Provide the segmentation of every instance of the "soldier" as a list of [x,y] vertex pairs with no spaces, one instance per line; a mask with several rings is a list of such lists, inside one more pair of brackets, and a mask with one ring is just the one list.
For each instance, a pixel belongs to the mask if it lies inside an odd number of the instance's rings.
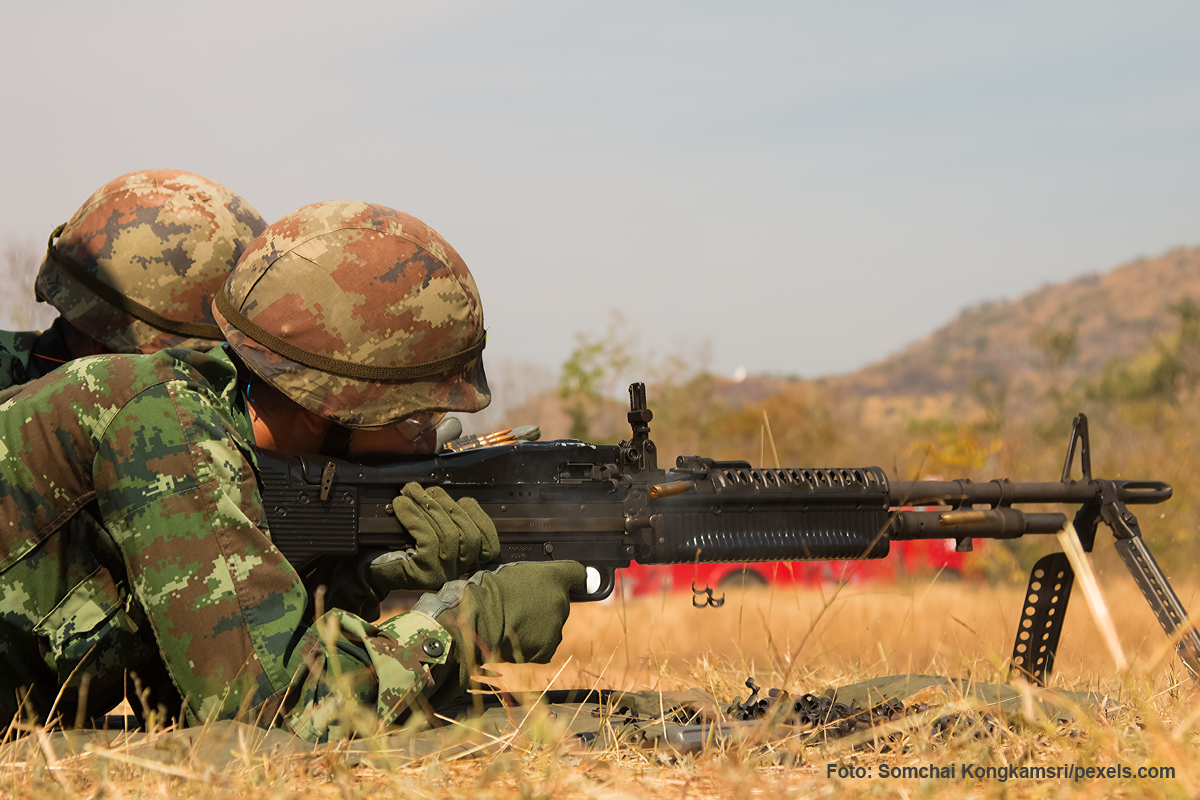
[[227,717],[285,726],[310,741],[352,731],[364,707],[385,724],[399,721],[415,709],[435,708],[465,693],[472,664],[487,658],[547,662],[560,642],[572,587],[583,585],[586,573],[578,563],[518,564],[471,574],[499,549],[495,528],[477,505],[411,484],[392,503],[418,547],[359,564],[366,585],[379,596],[394,588],[441,589],[420,599],[413,610],[375,624],[340,607],[327,611],[272,544],[261,505],[253,448],[352,455],[430,451],[441,412],[481,410],[490,400],[481,355],[485,342],[481,302],[472,276],[455,250],[421,221],[379,205],[328,201],[302,208],[269,227],[247,250],[213,305],[228,344],[204,354],[174,348],[145,356],[108,355],[73,361],[0,407],[0,480],[0,659],[0,713],[73,719],[104,712],[123,697],[126,670],[134,673],[149,708],[162,704],[189,726]]
[[212,300],[246,247],[265,229],[266,223],[251,205],[225,187],[200,176],[170,169],[132,172],[111,181],[93,194],[51,237],[35,283],[36,299],[53,305],[61,314],[46,331],[0,332],[0,401],[16,393],[18,387],[77,357],[105,353],[152,353],[170,346],[206,351],[222,340],[211,311]]

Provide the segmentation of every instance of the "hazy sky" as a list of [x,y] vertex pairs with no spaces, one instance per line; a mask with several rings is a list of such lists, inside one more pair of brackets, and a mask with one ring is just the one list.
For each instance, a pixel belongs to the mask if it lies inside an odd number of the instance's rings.
[[1192,3],[733,3],[685,2],[187,3],[43,3],[0,4],[0,160],[0,239],[45,237],[105,181],[130,170],[163,167],[196,171],[241,192],[270,221],[306,203],[332,198],[367,200],[409,211],[439,230],[462,253],[482,289],[489,332],[489,357],[556,365],[569,354],[576,331],[602,331],[612,308],[621,310],[660,354],[710,343],[714,370],[818,375],[858,368],[928,333],[967,306],[1200,240],[1200,5]]

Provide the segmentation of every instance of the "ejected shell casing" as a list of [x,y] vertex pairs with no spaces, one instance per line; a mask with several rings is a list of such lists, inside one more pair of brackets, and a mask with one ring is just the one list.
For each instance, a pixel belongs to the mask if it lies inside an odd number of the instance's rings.
[[964,511],[948,512],[940,514],[938,518],[939,524],[945,527],[952,527],[983,523],[988,522],[996,516],[995,512],[983,510]]
[[675,481],[651,486],[648,491],[651,498],[658,499],[679,495],[691,490],[695,485],[695,481],[691,480],[684,480],[682,481]]

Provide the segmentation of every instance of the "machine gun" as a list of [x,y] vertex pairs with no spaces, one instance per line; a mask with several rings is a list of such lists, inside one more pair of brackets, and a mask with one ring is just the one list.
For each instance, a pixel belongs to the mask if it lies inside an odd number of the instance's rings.
[[[502,548],[497,562],[575,560],[600,571],[600,588],[573,596],[574,601],[601,600],[613,592],[616,569],[641,564],[870,559],[886,557],[891,541],[954,538],[960,551],[971,550],[972,539],[1059,533],[1068,522],[1065,513],[1023,511],[1017,505],[1066,504],[1079,506],[1074,522],[1084,550],[1091,552],[1101,520],[1113,530],[1117,548],[1169,637],[1186,621],[1186,612],[1143,540],[1130,506],[1165,502],[1173,489],[1164,482],[1093,479],[1087,421],[1082,414],[1075,420],[1060,482],[891,481],[881,468],[754,468],[746,462],[682,456],[669,472],[658,468],[644,383],[630,385],[632,438],[617,445],[598,445],[575,440],[520,442],[441,455],[400,458],[381,464],[354,463],[315,455],[287,457],[260,449],[256,454],[272,541],[298,570],[322,558],[353,556],[362,549],[403,550],[414,544],[393,513],[392,502],[407,482],[443,487],[453,498],[473,497],[496,523]],[[1011,663],[1039,684],[1050,674],[1075,573],[1063,552],[1041,558],[1033,570]],[[1194,674],[1200,674],[1200,634],[1190,627],[1179,641],[1179,653]],[[1070,478],[1077,450],[1083,479]],[[902,506],[940,506],[941,510],[897,510]]]

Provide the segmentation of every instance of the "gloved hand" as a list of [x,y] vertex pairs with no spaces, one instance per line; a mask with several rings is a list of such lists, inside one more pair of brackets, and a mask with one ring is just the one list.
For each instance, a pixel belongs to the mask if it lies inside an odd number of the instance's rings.
[[427,614],[448,630],[453,638],[453,649],[447,667],[458,664],[458,674],[443,679],[437,693],[442,700],[466,692],[474,668],[486,661],[500,661],[516,663],[548,663],[562,640],[562,629],[569,615],[571,589],[585,589],[587,570],[575,561],[509,563],[491,571],[477,572],[468,579],[448,583],[436,594],[426,594],[419,599],[413,610]]
[[415,546],[405,551],[387,552],[373,559],[368,568],[368,577],[373,588],[383,595],[393,590],[437,590],[447,582],[471,573],[498,555],[500,550],[496,526],[473,498],[464,498],[455,502],[440,486],[425,490],[414,482],[404,486],[402,494],[393,499],[393,507],[396,517],[415,540]]

